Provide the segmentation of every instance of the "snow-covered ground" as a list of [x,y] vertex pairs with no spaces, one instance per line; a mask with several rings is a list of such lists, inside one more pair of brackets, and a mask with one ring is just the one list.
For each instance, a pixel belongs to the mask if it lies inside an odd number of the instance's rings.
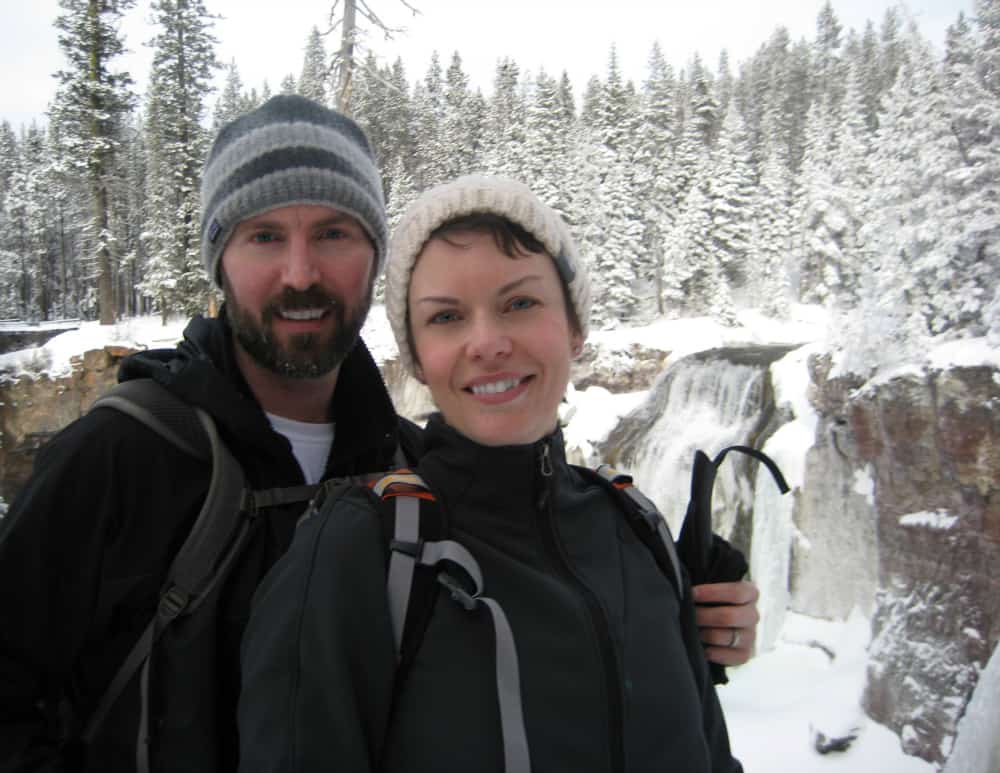
[[[748,773],[830,773],[929,773],[935,766],[902,753],[897,735],[864,717],[858,703],[865,677],[865,652],[869,637],[870,621],[859,615],[842,622],[823,621],[788,613],[773,638],[774,645],[742,668],[730,670],[731,682],[718,690],[727,716],[733,749]],[[671,349],[671,360],[695,351],[736,343],[816,343],[825,340],[825,316],[815,308],[799,307],[790,321],[777,322],[746,312],[738,329],[722,328],[706,319],[661,321],[647,327],[595,333],[591,340],[607,346],[639,344]],[[70,372],[70,356],[109,344],[150,347],[169,347],[180,338],[184,320],[174,320],[164,327],[158,318],[143,318],[108,327],[86,322],[80,329],[57,336],[45,346],[0,356],[0,377],[44,371],[55,377]],[[568,445],[589,445],[606,436],[618,420],[643,398],[643,393],[615,395],[596,387],[581,392],[569,391],[567,412],[571,419],[565,432]],[[806,402],[802,350],[783,361],[774,371],[779,399],[789,403],[807,428],[811,416]],[[1000,351],[974,340],[929,351],[927,365],[988,363],[1000,367]],[[393,355],[395,348],[381,307],[374,307],[363,336],[378,361]],[[831,737],[857,735],[847,751],[820,754],[814,750],[815,732]],[[783,442],[800,451],[809,434],[806,430]]]

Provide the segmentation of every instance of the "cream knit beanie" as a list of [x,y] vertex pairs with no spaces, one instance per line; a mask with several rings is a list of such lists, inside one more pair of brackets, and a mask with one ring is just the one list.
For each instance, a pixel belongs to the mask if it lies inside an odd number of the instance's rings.
[[590,305],[590,279],[562,217],[544,203],[524,184],[507,178],[468,175],[427,190],[410,205],[402,217],[390,240],[386,273],[385,306],[404,368],[414,373],[415,358],[410,350],[407,333],[408,308],[407,299],[410,280],[416,260],[433,231],[450,221],[472,214],[493,214],[501,216],[520,226],[538,240],[553,259],[560,279],[566,286],[585,340],[588,332]]

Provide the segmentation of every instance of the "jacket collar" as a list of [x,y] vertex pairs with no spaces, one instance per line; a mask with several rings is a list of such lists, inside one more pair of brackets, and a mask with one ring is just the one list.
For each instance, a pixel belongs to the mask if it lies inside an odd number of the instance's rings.
[[[163,349],[140,353],[124,359],[119,374],[119,381],[150,376],[190,404],[204,409],[214,418],[224,435],[237,438],[241,446],[248,445],[273,453],[277,439],[279,448],[287,448],[287,441],[275,434],[236,364],[232,333],[224,314],[216,318],[195,316],[185,328],[184,339],[176,349]],[[360,339],[341,365],[336,388],[330,402],[330,415],[336,426],[335,440],[328,465],[329,474],[347,474],[375,469],[389,465],[396,442],[397,417],[381,376],[366,346]]]
[[475,512],[477,518],[505,520],[522,519],[536,511],[542,490],[567,472],[563,436],[559,429],[532,444],[503,446],[484,446],[466,437],[445,423],[440,414],[434,414],[429,420],[424,434],[425,452],[417,469],[432,489],[453,521],[461,521],[464,513]]

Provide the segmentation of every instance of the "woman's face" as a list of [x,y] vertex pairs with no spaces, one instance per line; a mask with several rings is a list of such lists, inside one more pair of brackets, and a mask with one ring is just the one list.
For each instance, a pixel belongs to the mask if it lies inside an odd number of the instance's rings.
[[582,343],[582,337],[571,329],[562,289],[552,259],[545,253],[524,253],[513,259],[500,251],[490,233],[463,232],[429,240],[417,260],[408,293],[409,325],[421,380],[427,385],[446,422],[466,436],[484,445],[526,444],[538,440],[556,427],[558,406],[568,384],[570,363]]

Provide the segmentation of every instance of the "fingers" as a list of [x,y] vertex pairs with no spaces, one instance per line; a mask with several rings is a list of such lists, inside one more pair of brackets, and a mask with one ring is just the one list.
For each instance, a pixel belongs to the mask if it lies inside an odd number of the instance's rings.
[[693,597],[696,604],[723,604],[734,605],[755,603],[759,597],[759,592],[756,585],[749,581],[744,580],[736,582],[701,584],[693,587]]
[[747,581],[740,582],[707,584],[694,587],[693,594],[696,605],[696,620],[708,660],[729,666],[742,665],[751,658],[756,638],[756,626],[759,620],[759,614],[756,605],[759,593],[755,585]]
[[699,606],[695,608],[696,621],[699,628],[742,629],[755,627],[759,621],[759,613],[756,607],[752,605],[730,606]]
[[703,628],[700,632],[707,659],[714,662],[729,666],[743,665],[751,658],[755,641],[755,630],[751,628],[747,629],[735,628]]

